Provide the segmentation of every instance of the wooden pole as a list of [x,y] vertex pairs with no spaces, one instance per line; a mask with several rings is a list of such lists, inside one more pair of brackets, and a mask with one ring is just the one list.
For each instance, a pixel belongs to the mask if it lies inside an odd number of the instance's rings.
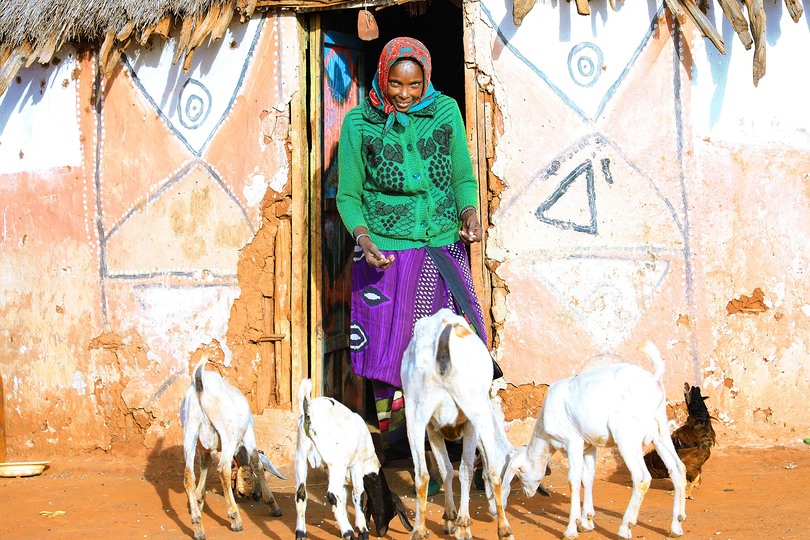
[[479,89],[475,55],[475,43],[473,21],[478,15],[469,11],[476,9],[477,3],[464,1],[463,6],[463,31],[465,75],[465,121],[467,132],[467,138],[474,170],[478,180],[479,190],[479,217],[484,235],[483,242],[472,244],[470,252],[472,276],[483,313],[485,327],[487,331],[488,344],[492,345],[491,293],[491,281],[487,267],[485,254],[486,232],[489,225],[487,139],[492,128],[485,111],[484,92]]
[[274,343],[276,361],[275,366],[276,394],[278,405],[290,404],[293,384],[292,353],[290,333],[292,325],[291,320],[291,267],[297,257],[296,251],[291,248],[291,224],[289,220],[282,219],[279,224],[275,245],[275,297],[273,319],[275,333],[286,337]]
[[309,213],[309,181],[306,92],[305,91],[307,65],[306,60],[308,31],[306,27],[306,15],[297,15],[299,56],[298,67],[299,89],[290,104],[291,124],[291,154],[292,208],[291,299],[291,387],[296,393],[300,383],[309,373],[309,334],[310,324],[308,307],[310,278],[309,273],[310,256],[309,239],[310,218]]
[[312,141],[309,158],[310,173],[310,240],[311,244],[310,299],[310,342],[311,346],[310,369],[313,391],[317,395],[321,395],[323,390],[323,370],[324,342],[322,312],[322,285],[323,279],[322,234],[322,152],[321,143],[323,136],[320,120],[323,116],[322,106],[323,84],[320,65],[323,43],[323,35],[321,23],[321,15],[312,15],[309,36],[310,59],[309,84],[311,89],[310,96],[310,110]]

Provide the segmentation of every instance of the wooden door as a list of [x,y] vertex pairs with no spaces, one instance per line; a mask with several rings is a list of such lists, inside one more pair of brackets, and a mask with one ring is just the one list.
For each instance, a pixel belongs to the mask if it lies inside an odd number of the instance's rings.
[[365,381],[354,375],[351,368],[349,338],[352,254],[354,247],[353,239],[344,226],[337,210],[335,200],[338,182],[337,150],[342,122],[346,113],[360,102],[365,92],[362,80],[364,55],[362,42],[355,36],[322,28],[317,23],[315,35],[319,35],[320,67],[319,80],[311,88],[319,88],[318,97],[312,100],[313,109],[319,112],[314,132],[313,144],[317,160],[315,170],[320,171],[320,180],[315,187],[320,193],[320,233],[319,237],[320,259],[320,299],[320,332],[316,338],[321,348],[320,352],[323,394],[337,399],[356,412],[365,414]]

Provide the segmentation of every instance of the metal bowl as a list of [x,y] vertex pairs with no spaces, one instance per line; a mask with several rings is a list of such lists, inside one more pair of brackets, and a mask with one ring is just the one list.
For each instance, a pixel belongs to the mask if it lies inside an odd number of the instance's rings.
[[0,477],[24,477],[35,476],[41,474],[45,468],[51,462],[47,461],[42,461],[38,462],[10,462],[0,463]]

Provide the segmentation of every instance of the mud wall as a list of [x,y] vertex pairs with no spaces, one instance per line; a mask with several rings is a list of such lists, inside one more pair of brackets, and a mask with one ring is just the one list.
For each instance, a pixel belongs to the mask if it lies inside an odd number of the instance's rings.
[[129,49],[109,78],[100,78],[93,51],[63,50],[50,65],[26,68],[0,100],[0,209],[2,216],[0,251],[0,370],[4,378],[9,459],[28,459],[61,451],[135,451],[179,444],[179,405],[189,381],[189,363],[198,360],[200,347],[207,347],[258,408],[260,346],[256,339],[267,333],[265,304],[281,288],[274,285],[276,236],[290,229],[289,143],[290,99],[298,90],[298,28],[295,16],[270,16],[232,23],[224,39],[197,50],[187,72],[172,63],[175,40],[155,38],[147,47]]
[[[518,29],[503,2],[482,1],[473,20],[478,81],[493,88],[497,111],[493,124],[498,140],[489,184],[493,207],[486,251],[493,274],[493,311],[498,357],[508,381],[500,393],[515,441],[526,438],[537,410],[527,396],[543,397],[546,385],[596,364],[616,361],[615,354],[642,365],[649,364],[635,348],[644,338],[656,342],[667,363],[666,385],[670,403],[681,404],[684,381],[702,386],[724,444],[792,444],[810,432],[806,401],[810,347],[807,268],[810,249],[803,235],[810,230],[808,104],[804,99],[786,99],[786,89],[806,87],[810,73],[807,64],[795,65],[795,51],[810,48],[807,24],[795,24],[781,6],[768,6],[768,74],[754,87],[751,73],[752,57],[730,32],[723,57],[690,26],[681,26],[663,10],[626,2],[616,13],[605,3],[591,3],[591,17],[577,16],[574,4],[537,3]],[[709,14],[723,28],[722,12]]]

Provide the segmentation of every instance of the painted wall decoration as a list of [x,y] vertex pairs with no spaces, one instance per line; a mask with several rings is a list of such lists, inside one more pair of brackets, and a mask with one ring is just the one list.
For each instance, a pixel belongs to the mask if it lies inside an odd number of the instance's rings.
[[[170,432],[177,434],[176,406],[184,389],[175,382],[187,378],[190,353],[215,339],[224,348],[226,365],[232,360],[226,336],[235,299],[241,295],[236,271],[240,252],[254,237],[262,224],[262,200],[271,189],[283,200],[288,180],[289,103],[298,86],[298,26],[294,16],[257,17],[244,24],[234,19],[222,41],[197,49],[187,72],[172,63],[176,37],[129,50],[108,79],[100,78],[93,53],[63,57],[57,65],[21,70],[19,82],[3,95],[0,143],[0,198],[5,206],[0,289],[2,319],[18,321],[2,330],[2,358],[12,361],[10,402],[20,415],[10,418],[10,432],[27,436],[27,425],[42,425],[41,417],[71,437],[51,438],[50,443],[106,448],[119,436],[148,445]],[[32,400],[31,395],[62,395],[61,399]],[[123,418],[137,418],[124,426]]]
[[31,170],[46,170],[56,167],[81,165],[81,144],[77,119],[78,80],[76,73],[78,62],[75,51],[67,46],[48,66],[35,64],[19,73],[18,78],[0,98],[0,174],[10,174]]
[[[674,96],[673,61],[667,59],[666,42],[650,40],[661,31],[662,11],[624,5],[616,16],[583,18],[558,5],[562,17],[554,18],[538,5],[516,30],[502,4],[486,2],[482,8],[484,17],[498,28],[494,54],[518,69],[513,77],[507,68],[498,69],[498,79],[510,88],[508,104],[517,103],[515,96],[525,94],[528,110],[509,110],[511,118],[528,118],[519,142],[504,152],[509,185],[493,218],[497,228],[492,253],[503,260],[498,272],[509,284],[511,305],[526,305],[537,293],[554,298],[549,311],[506,321],[501,353],[508,364],[511,355],[526,353],[533,345],[520,335],[548,316],[565,319],[564,326],[548,325],[548,335],[576,328],[576,341],[586,338],[588,346],[577,346],[581,355],[543,375],[544,379],[571,375],[595,354],[624,351],[661,308],[655,297],[665,290],[678,289],[676,310],[687,314],[693,309],[690,288],[688,230],[684,208],[684,186],[679,182],[683,165],[672,158],[667,167],[648,167],[667,151],[674,159],[683,139],[670,100],[659,100],[657,105],[646,102],[646,110],[626,110],[630,101],[639,99],[634,86],[658,79],[654,87]],[[652,123],[662,146],[653,154],[642,154],[638,138],[648,136]],[[532,365],[516,366],[518,378],[538,379]],[[648,69],[650,55],[660,61],[643,79],[633,76],[633,69]],[[525,146],[531,140],[544,140],[543,150]],[[646,129],[622,129],[633,123],[647,123]],[[558,342],[569,343],[570,335],[555,337]],[[697,369],[693,362],[686,373]],[[516,78],[528,80],[518,86]]]
[[[99,152],[98,187],[100,193],[102,261],[101,271],[105,287],[111,291],[134,291],[141,306],[146,294],[164,298],[167,304],[155,310],[156,333],[195,313],[207,320],[209,311],[226,312],[237,293],[236,270],[238,250],[252,237],[260,223],[258,198],[249,196],[257,176],[244,169],[242,150],[251,143],[251,132],[258,140],[257,122],[247,126],[239,101],[243,102],[247,77],[258,77],[255,55],[260,43],[271,50],[275,67],[280,67],[278,45],[282,33],[278,20],[256,18],[245,24],[234,21],[223,39],[208,49],[197,52],[187,73],[183,73],[180,64],[172,64],[173,46],[151,50],[135,49],[125,56],[125,70],[131,83],[110,85],[97,121],[104,136]],[[121,158],[128,154],[147,156],[133,172]],[[138,121],[138,116],[152,118],[147,130],[129,131],[127,126]],[[117,182],[107,188],[105,177],[128,178],[123,187]],[[156,295],[151,289],[168,287],[175,289],[171,295]],[[279,84],[261,85],[269,95],[276,92]],[[173,308],[184,314],[172,317],[161,311]],[[223,337],[226,318],[212,337]],[[243,131],[243,136],[233,140],[233,133]],[[119,133],[119,137],[107,137],[107,133]]]
[[[667,363],[666,385],[670,401],[678,403],[684,381],[701,385],[711,397],[712,413],[721,420],[723,436],[738,441],[768,440],[788,444],[807,429],[807,417],[792,404],[802,402],[809,356],[807,284],[795,278],[810,258],[810,246],[795,231],[808,229],[807,183],[810,107],[806,100],[785,99],[785,89],[803,87],[810,81],[810,63],[796,64],[794,51],[810,46],[807,25],[794,23],[781,5],[768,6],[768,76],[755,88],[751,81],[751,55],[733,38],[726,39],[727,56],[722,56],[689,25],[682,26],[657,4],[622,4],[616,14],[605,4],[591,4],[592,16],[578,17],[572,4],[537,4],[516,29],[504,4],[486,0],[481,5],[476,44],[477,61],[491,82],[501,117],[494,123],[499,129],[491,188],[497,198],[486,250],[500,281],[494,295],[493,319],[499,329],[497,355],[511,384],[547,384],[595,365],[617,361],[613,353],[645,366],[647,362],[635,347],[644,339],[655,339]],[[762,303],[746,313],[733,309],[754,292],[761,291]]]
[[599,117],[631,69],[636,59],[657,29],[657,20],[663,12],[663,5],[648,4],[637,8],[617,4],[619,13],[613,13],[608,3],[595,3],[590,17],[579,16],[574,6],[561,6],[529,13],[520,27],[514,27],[510,3],[486,1],[481,4],[484,15],[497,30],[503,44],[515,54],[576,113],[586,120],[594,120]]

